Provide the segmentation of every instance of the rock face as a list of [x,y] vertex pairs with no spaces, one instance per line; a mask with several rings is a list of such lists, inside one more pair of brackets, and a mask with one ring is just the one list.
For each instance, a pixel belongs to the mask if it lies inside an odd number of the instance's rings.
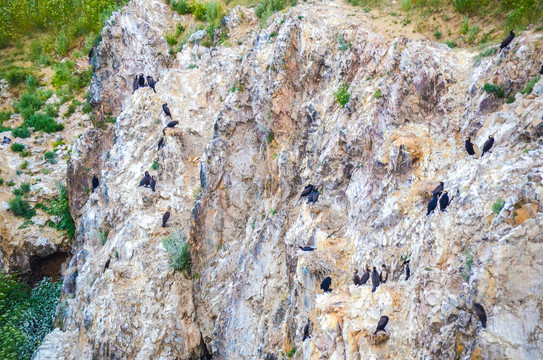
[[[543,94],[517,95],[514,104],[491,98],[483,89],[483,83],[510,84],[517,90],[537,73],[536,61],[541,58],[540,35],[528,33],[515,39],[510,52],[473,66],[473,54],[424,40],[388,39],[373,31],[362,15],[351,17],[352,8],[334,3],[302,4],[273,17],[262,31],[251,13],[238,7],[228,20],[231,41],[243,45],[203,50],[200,59],[186,46],[171,68],[162,68],[156,95],[149,87],[111,101],[126,104],[117,119],[114,144],[102,170],[101,186],[81,209],[76,252],[65,275],[62,327],[49,335],[35,357],[79,359],[201,359],[211,353],[214,359],[285,359],[288,353],[297,359],[539,359],[543,347],[542,324],[543,156],[540,126],[543,113]],[[178,229],[191,243],[192,274],[172,273],[161,239]],[[372,292],[371,280],[364,286],[352,286],[352,270],[384,265],[390,269],[389,279]],[[440,180],[452,200],[447,210],[426,216],[426,206]],[[492,150],[483,156],[468,156],[463,147],[467,135],[481,148],[490,134],[496,139]],[[310,182],[321,191],[315,205],[298,199],[301,191]],[[146,170],[157,178],[156,192],[136,186]],[[160,107],[166,101],[179,127],[162,131],[167,121]],[[350,99],[342,108],[334,95],[342,83],[349,84]],[[489,320],[484,329],[474,312],[474,301],[483,305]],[[307,316],[315,323],[310,340],[301,341]],[[331,293],[324,295],[318,286],[326,275],[332,278]],[[382,315],[390,317],[386,332],[373,334]],[[166,228],[161,227],[161,216],[170,207],[172,215]],[[407,282],[403,261],[408,258],[412,275]],[[111,52],[130,53],[132,44],[118,39],[129,46]],[[165,136],[167,146],[157,151],[159,137]],[[299,251],[299,246],[317,247],[313,252]],[[340,34],[350,46],[338,44]],[[509,67],[528,71],[505,71]]]

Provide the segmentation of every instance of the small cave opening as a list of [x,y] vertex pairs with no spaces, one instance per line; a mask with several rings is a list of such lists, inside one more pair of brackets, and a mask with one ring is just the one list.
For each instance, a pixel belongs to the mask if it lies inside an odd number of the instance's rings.
[[62,266],[70,256],[70,254],[66,252],[56,252],[45,257],[35,256],[31,256],[29,260],[31,270],[22,279],[32,287],[46,277],[50,278],[54,281],[60,280],[61,274]]

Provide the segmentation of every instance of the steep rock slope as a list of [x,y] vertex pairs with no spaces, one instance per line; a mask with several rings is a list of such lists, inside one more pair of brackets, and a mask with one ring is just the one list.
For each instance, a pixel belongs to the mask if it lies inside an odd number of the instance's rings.
[[[47,337],[36,357],[165,359],[206,357],[204,347],[217,359],[282,359],[295,348],[294,359],[452,359],[540,358],[543,341],[541,336],[542,180],[543,81],[538,82],[532,95],[516,95],[516,102],[508,105],[482,89],[486,81],[517,91],[536,75],[542,52],[539,33],[518,37],[510,50],[473,67],[473,54],[423,40],[385,39],[360,17],[350,16],[352,8],[334,3],[302,4],[272,18],[266,28],[259,31],[252,16],[239,8],[230,17],[231,39],[243,41],[241,46],[204,49],[200,60],[192,48],[185,48],[171,69],[165,69],[155,95],[149,88],[135,92],[116,121],[115,142],[106,161],[102,185],[82,209],[76,253],[65,278],[64,324]],[[159,240],[175,229],[191,236],[194,279],[168,270],[166,253]],[[372,293],[370,286],[354,287],[350,279],[353,269],[384,264],[392,270],[388,281]],[[433,189],[442,180],[453,201],[446,211],[424,216]],[[158,152],[156,146],[166,120],[159,106],[166,100],[180,127],[166,132],[167,146]],[[490,134],[497,140],[488,155],[468,157],[462,145],[467,135],[481,147]],[[159,163],[157,193],[136,186],[154,159]],[[298,200],[301,189],[310,182],[323,191],[314,206]],[[349,83],[350,101],[342,108],[333,96],[341,83]],[[484,330],[473,311],[473,302],[483,303],[489,319]],[[381,315],[390,316],[386,334],[372,336]],[[302,330],[308,316],[315,324],[311,339],[302,342]],[[332,293],[323,295],[318,285],[325,276],[332,276]],[[173,215],[166,230],[160,228],[161,214],[171,206]],[[409,256],[412,277],[407,282],[401,265]],[[106,245],[100,245],[98,234],[108,228]],[[499,197],[506,202],[502,209],[491,209]],[[304,244],[318,248],[313,252],[298,251]],[[341,46],[338,35],[351,45]]]

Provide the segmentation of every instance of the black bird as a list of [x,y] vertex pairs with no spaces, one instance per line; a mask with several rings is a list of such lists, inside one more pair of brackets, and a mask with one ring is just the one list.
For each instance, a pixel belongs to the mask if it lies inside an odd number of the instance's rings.
[[307,322],[304,328],[303,339],[302,341],[304,341],[307,339],[311,338],[311,327],[312,323],[310,317],[309,319],[308,317]]
[[165,126],[169,128],[174,128],[179,122],[180,121],[171,121]]
[[467,137],[465,142],[465,146],[466,150],[469,155],[475,155],[475,153],[473,145],[471,142],[471,138],[469,137]]
[[170,209],[167,209],[169,210],[165,213],[164,213],[162,221],[162,227],[165,228],[166,226],[166,224],[170,216]]
[[370,268],[368,267],[366,267],[366,272],[360,277],[360,281],[359,284],[362,285],[363,285],[369,280],[370,276]]
[[172,118],[171,113],[167,105],[167,103],[164,103],[162,106],[162,108],[166,116]]
[[539,74],[542,74],[543,76],[543,64],[539,72]]
[[428,211],[426,215],[427,216],[431,214],[436,208],[438,203],[438,194],[434,194],[431,201],[428,204],[428,208],[427,206]]
[[7,137],[5,135],[3,139],[3,144],[9,144],[11,141],[12,140]]
[[300,196],[300,198],[305,197],[307,197],[311,193],[314,188],[315,187],[311,184],[310,184],[305,187]]
[[90,65],[91,63],[92,57],[94,56],[94,52],[95,50],[94,46],[92,47],[91,48],[88,53],[88,61]]
[[147,81],[148,85],[152,88],[155,93],[156,93],[155,87],[156,83],[151,76],[147,76]]
[[473,306],[478,317],[482,324],[482,328],[486,328],[487,324],[487,317],[486,312],[482,306],[481,304],[475,302],[474,301]]
[[447,211],[445,210],[450,203],[449,198],[447,191],[444,191],[442,195],[439,200],[440,209],[442,212]]
[[387,316],[382,316],[379,321],[377,327],[376,332],[375,330],[374,335],[378,333],[380,331],[385,331],[385,328],[388,323],[389,319]]
[[97,175],[94,175],[92,180],[92,184],[93,188],[92,190],[94,193],[94,191],[99,185],[99,179],[95,176]]
[[439,184],[433,191],[433,197],[436,194],[438,194],[438,196],[442,194],[444,189],[444,182],[440,182],[440,186]]
[[507,47],[511,42],[514,39],[515,35],[513,31],[512,29],[506,39],[503,40],[500,46],[500,50]]
[[299,248],[303,251],[313,251],[316,249],[308,246],[301,247],[303,246],[299,246]]
[[353,281],[354,285],[360,285],[360,278],[358,274],[358,270],[356,269],[354,270]]
[[139,87],[145,87],[145,79],[143,74],[144,73],[140,74],[138,81],[139,79]]
[[410,260],[405,260],[404,263],[405,268],[406,272],[406,276],[405,280],[407,281],[409,279],[410,275],[410,269],[409,264]]
[[380,274],[380,282],[384,284],[388,279],[389,272],[385,264],[382,265],[382,270]]
[[318,201],[319,195],[320,195],[318,189],[314,188],[308,196],[307,199],[307,203],[309,204],[310,202],[314,205],[315,202]]
[[373,271],[371,275],[372,282],[373,288],[372,287],[372,292],[375,292],[377,288],[380,284],[380,276],[376,269],[376,267],[373,267]]
[[155,192],[156,180],[154,176],[153,175],[149,181],[149,184],[153,192]]
[[107,270],[109,267],[111,258],[109,257],[104,266],[104,270],[103,271]]
[[164,144],[164,137],[161,137],[158,143],[158,152],[162,147],[166,146]]
[[133,82],[133,94],[139,87],[139,80],[137,75],[136,75]]
[[324,293],[328,293],[332,291],[331,287],[330,289],[331,281],[332,281],[330,277],[327,277],[321,282],[320,287],[324,292]]
[[144,176],[141,180],[139,185],[137,186],[139,187],[141,186],[148,187],[150,183],[151,178],[148,172],[146,171]]
[[484,143],[482,155],[480,156],[482,156],[491,149],[494,143],[494,137],[491,135],[490,135],[487,141]]

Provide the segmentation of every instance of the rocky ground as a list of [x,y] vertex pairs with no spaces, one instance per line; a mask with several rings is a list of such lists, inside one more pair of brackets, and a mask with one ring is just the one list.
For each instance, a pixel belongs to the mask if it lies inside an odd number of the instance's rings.
[[[271,17],[262,29],[250,9],[236,8],[226,19],[231,46],[211,48],[185,46],[174,60],[126,55],[152,41],[156,50],[163,46],[168,28],[156,25],[156,18],[174,18],[167,7],[152,0],[135,0],[103,30],[93,91],[96,111],[111,105],[120,110],[113,134],[87,133],[75,142],[68,167],[70,198],[78,229],[72,257],[64,275],[64,299],[60,307],[59,328],[47,336],[35,359],[202,359],[210,353],[217,359],[539,359],[543,348],[541,328],[543,183],[543,80],[528,94],[517,93],[539,73],[543,51],[541,33],[526,32],[517,37],[508,51],[475,62],[475,54],[426,40],[384,36],[367,15],[351,16],[352,8],[339,2],[304,3]],[[178,230],[191,244],[192,272],[171,272],[161,239]],[[392,270],[388,281],[372,293],[370,286],[352,286],[352,270],[385,264]],[[100,175],[101,185],[88,199],[79,198],[76,181],[89,162]],[[147,87],[130,94],[129,83],[134,68],[157,71],[157,94]],[[453,200],[447,211],[426,215],[426,206],[440,180]],[[490,134],[496,139],[493,149],[483,156],[467,156],[463,145],[467,135],[481,148]],[[298,198],[301,191],[309,182],[322,190],[318,201],[313,206]],[[157,178],[156,192],[137,186],[145,170]],[[349,85],[350,100],[342,108],[334,95],[343,82]],[[473,302],[482,303],[488,315],[488,326],[483,328],[474,313]],[[482,89],[485,83],[501,84],[507,91],[503,100]],[[166,101],[179,127],[162,131],[168,121],[160,107]],[[379,317],[390,316],[387,333],[373,336]],[[308,316],[314,323],[311,339],[302,342],[302,332]],[[326,275],[332,278],[332,292],[324,295],[318,286]],[[406,282],[402,262],[409,257],[412,277]],[[173,214],[165,229],[159,225],[167,208]],[[158,151],[157,142],[164,135],[167,145]],[[299,246],[317,247],[314,252],[301,252]],[[504,208],[492,206],[503,198]]]

